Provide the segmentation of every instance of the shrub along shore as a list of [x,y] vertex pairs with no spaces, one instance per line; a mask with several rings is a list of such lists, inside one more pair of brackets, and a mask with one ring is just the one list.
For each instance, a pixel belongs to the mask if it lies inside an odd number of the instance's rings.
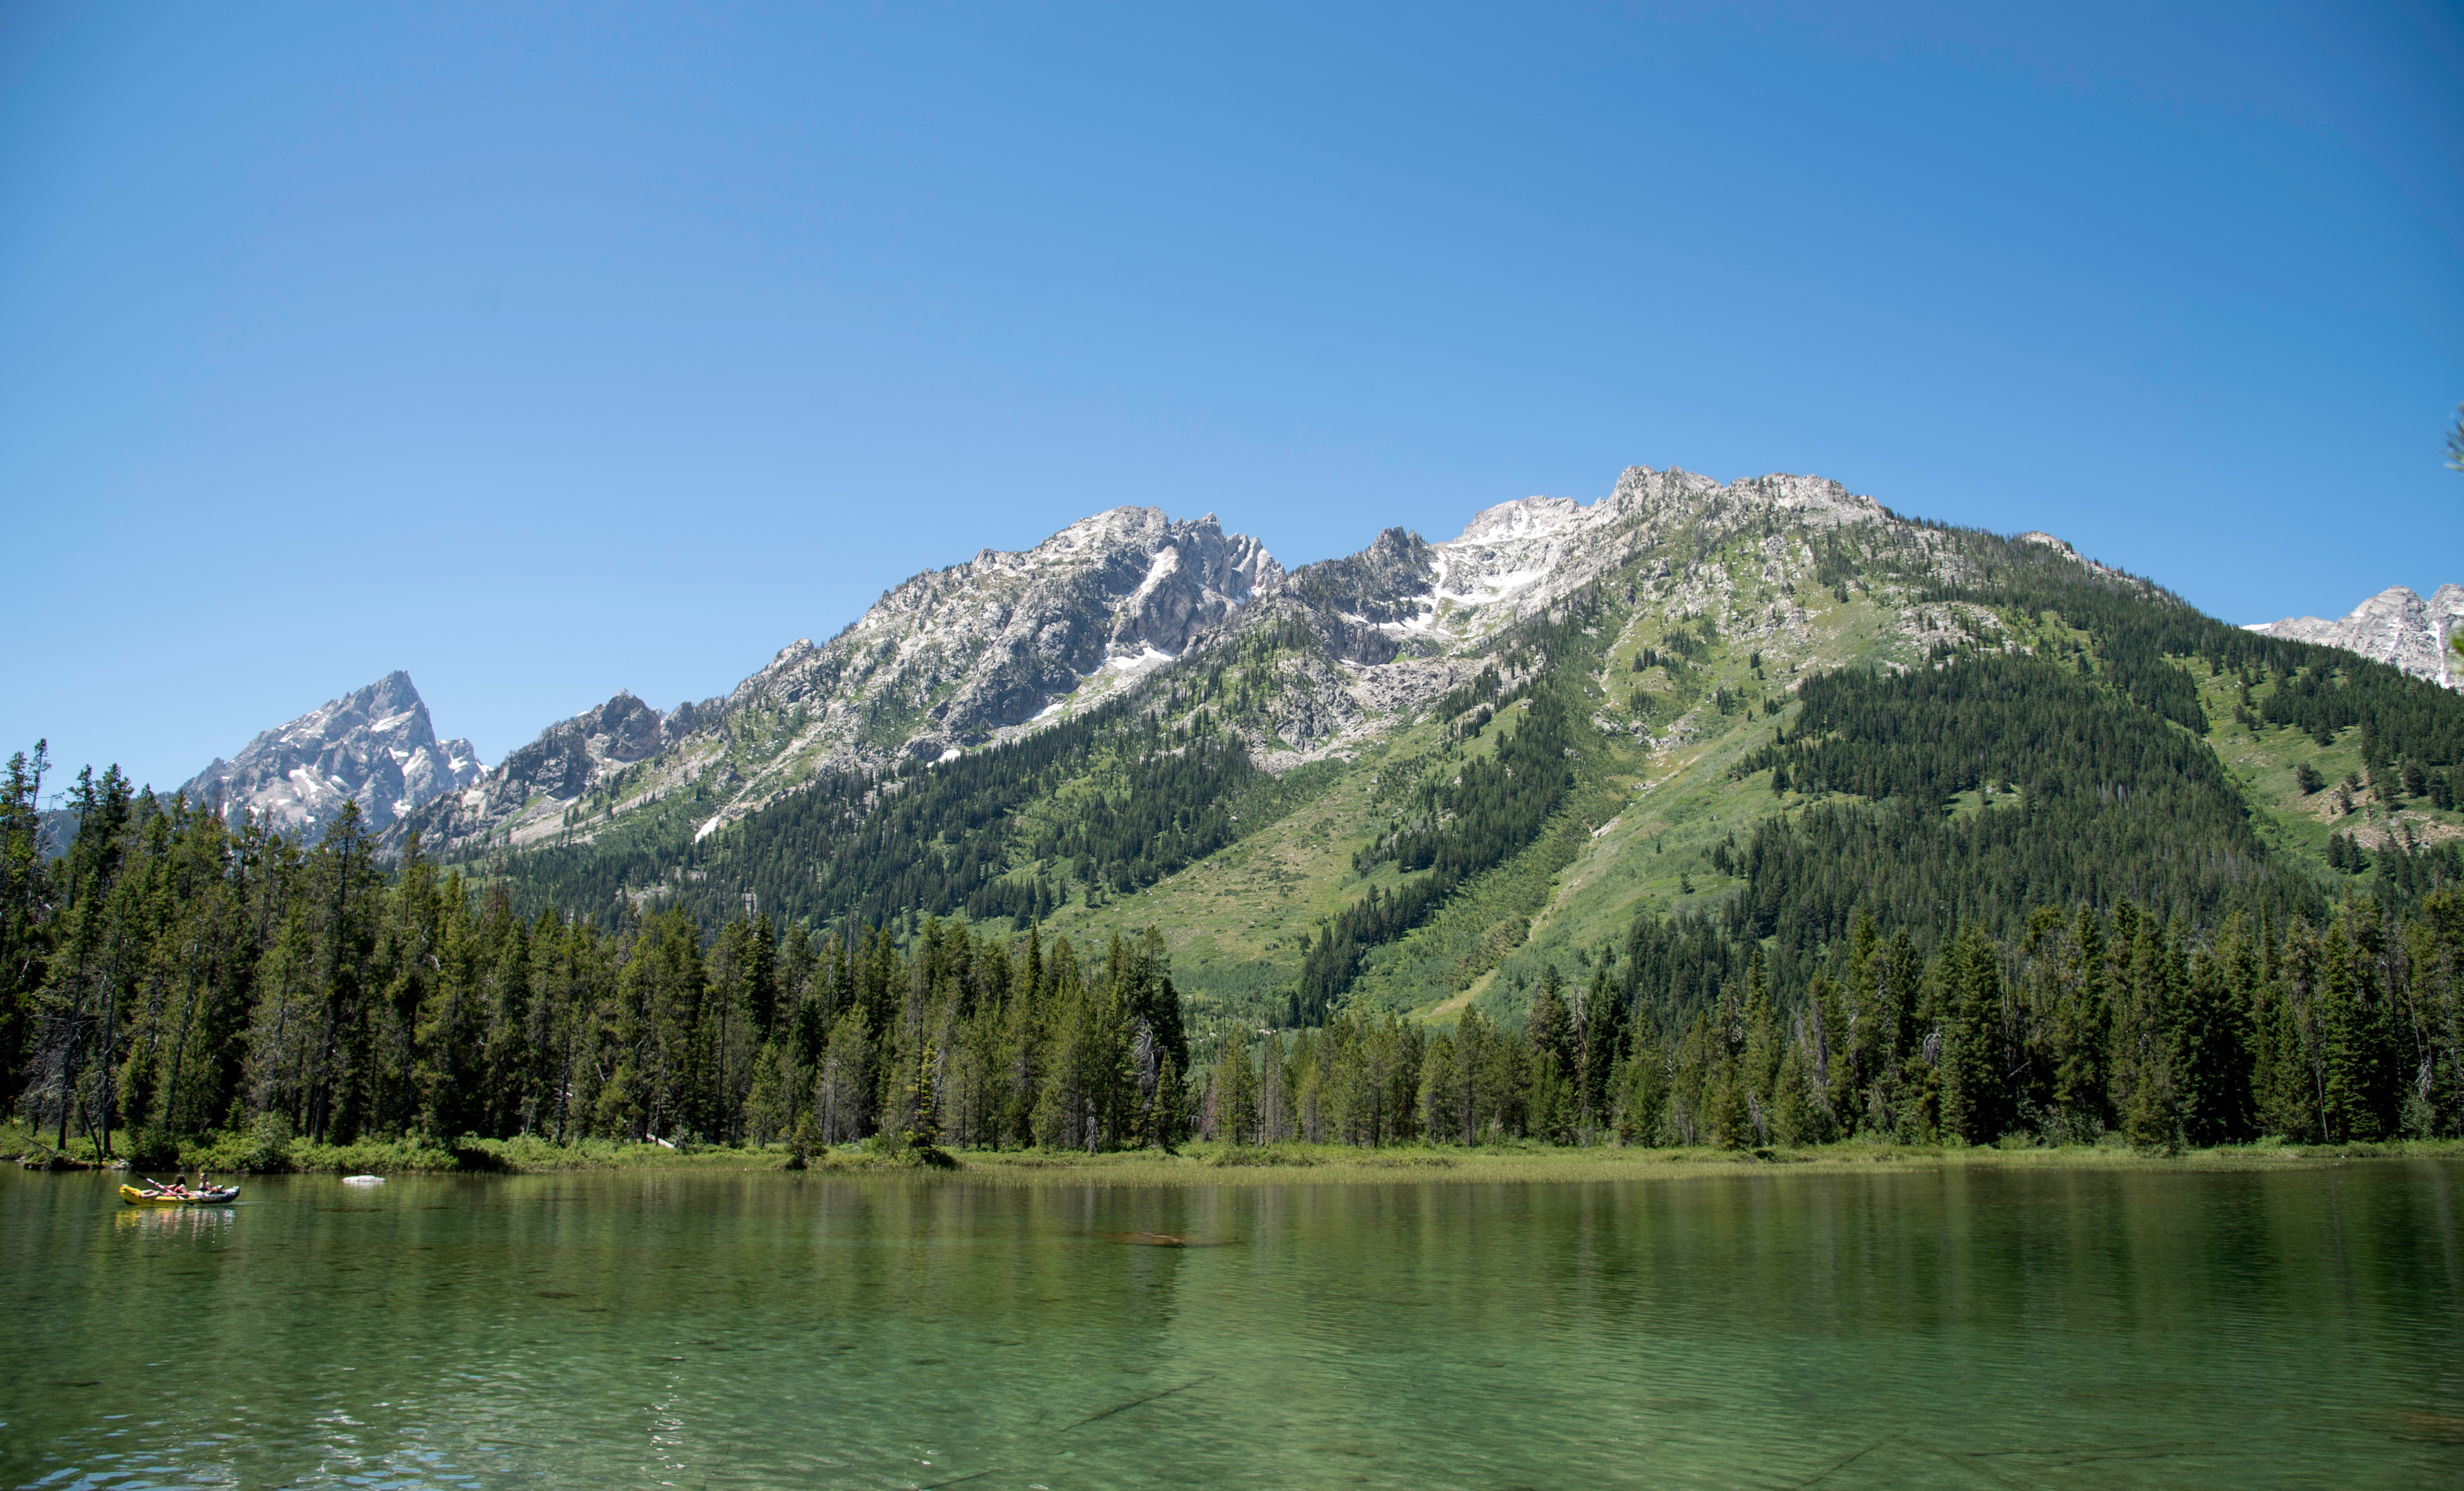
[[[942,1151],[934,1163],[890,1146],[863,1143],[801,1156],[784,1145],[684,1147],[595,1140],[560,1145],[534,1138],[439,1140],[422,1137],[325,1146],[300,1142],[271,1148],[250,1135],[226,1132],[183,1146],[175,1170],[217,1173],[533,1174],[626,1170],[957,1176],[1000,1184],[1204,1185],[1273,1183],[1534,1182],[1615,1181],[1728,1172],[1819,1170],[1864,1172],[1946,1168],[2121,1170],[2274,1170],[2386,1158],[2464,1159],[2464,1142],[2435,1139],[2329,1146],[2284,1145],[2274,1141],[2160,1153],[2121,1145],[1943,1147],[1852,1141],[1806,1147],[1732,1150],[1714,1148],[1572,1147],[1521,1143],[1478,1147],[1398,1145],[1379,1148],[1287,1142],[1261,1146],[1195,1141],[1170,1153],[1157,1150],[1089,1152],[1045,1150]],[[41,1161],[53,1152],[18,1122],[0,1124],[0,1158]],[[94,1164],[92,1145],[73,1143],[68,1157],[80,1168]]]

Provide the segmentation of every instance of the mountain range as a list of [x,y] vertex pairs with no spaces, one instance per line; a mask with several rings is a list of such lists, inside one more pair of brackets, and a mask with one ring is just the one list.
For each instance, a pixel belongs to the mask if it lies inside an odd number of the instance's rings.
[[[261,736],[187,785],[188,796],[312,832],[351,798],[396,854],[410,847],[507,890],[517,907],[619,919],[679,905],[708,925],[753,912],[823,924],[1013,917],[1078,937],[1158,928],[1197,1005],[1246,1019],[1317,1018],[1346,1002],[1426,1012],[1513,1002],[1544,966],[1572,962],[1642,915],[1712,916],[1807,947],[1844,931],[1845,902],[1814,883],[1838,875],[1930,937],[1971,916],[2007,919],[2032,899],[2127,895],[2213,916],[2256,895],[2287,907],[2418,873],[2410,857],[2464,835],[2448,772],[2464,764],[2464,713],[2442,647],[2464,615],[2464,586],[2377,596],[2347,618],[2233,628],[2040,531],[2005,538],[1903,516],[1832,481],[1782,474],[1734,482],[1635,466],[1597,502],[1534,497],[1490,507],[1442,542],[1391,527],[1357,554],[1287,570],[1253,537],[1134,506],[1092,515],[1023,553],[994,552],[905,581],[827,642],[796,641],[729,692],[664,711],[624,691],[483,768],[464,741],[438,741],[409,678],[398,673]],[[1996,850],[1956,837],[1991,823],[2020,837]],[[1989,709],[1928,678],[2000,691]]]
[[[1254,537],[1224,533],[1214,515],[1178,523],[1154,508],[1118,508],[1074,524],[1023,554],[984,550],[968,562],[911,578],[825,645],[799,639],[728,694],[663,714],[627,694],[550,729],[482,778],[403,818],[393,842],[414,828],[437,850],[590,841],[636,811],[688,795],[705,808],[693,827],[703,838],[825,772],[943,760],[1086,713],[1182,657],[1282,623],[1307,625],[1326,643],[1321,654],[1295,662],[1249,742],[1278,773],[1377,738],[1395,718],[1471,676],[1493,635],[1676,537],[1756,520],[1815,526],[1882,519],[1881,506],[1818,478],[1773,476],[1724,486],[1694,474],[1633,468],[1601,503],[1532,497],[1485,510],[1451,542],[1389,528],[1361,553],[1286,572]],[[1673,603],[1707,603],[1712,590],[1673,576],[1664,560],[1652,577]]]
[[[620,918],[679,905],[709,926],[753,912],[820,924],[1014,918],[1079,937],[1156,927],[1199,1007],[1309,1019],[1347,1002],[1427,1012],[1487,1002],[1506,1012],[1539,971],[1617,935],[1639,915],[1813,917],[1781,944],[1840,933],[1822,877],[1903,896],[1901,920],[1933,937],[1969,914],[2007,919],[2032,898],[2127,894],[2213,916],[2255,894],[2287,906],[2372,885],[2463,831],[2446,773],[2464,760],[2464,711],[2421,638],[2441,636],[2449,591],[2376,633],[2233,628],[2040,531],[2006,538],[1903,516],[1832,481],[1782,474],[1724,484],[1684,471],[1633,467],[1596,502],[1530,497],[1483,511],[1450,540],[1388,528],[1360,553],[1287,570],[1252,537],[1140,507],[1097,514],[1023,553],[990,552],[901,583],[827,642],[797,641],[729,692],[663,712],[627,693],[552,728],[486,773],[402,812],[385,836],[507,889],[517,907]],[[2020,846],[1924,841],[2023,821],[1978,813],[2008,800],[2026,809]],[[1995,713],[1917,686],[1931,677],[2001,681]],[[1867,850],[1795,839],[1836,813],[1836,833],[1881,835]]]

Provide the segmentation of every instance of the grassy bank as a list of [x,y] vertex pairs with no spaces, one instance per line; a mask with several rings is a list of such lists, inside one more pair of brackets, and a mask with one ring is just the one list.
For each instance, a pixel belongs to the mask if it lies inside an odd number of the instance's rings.
[[968,1175],[1005,1184],[1193,1185],[1318,1183],[1348,1184],[1426,1180],[1492,1183],[1553,1183],[1646,1179],[1714,1173],[1913,1171],[1952,1167],[2007,1169],[2220,1170],[2282,1169],[2400,1156],[2464,1158],[2464,1142],[2407,1141],[2398,1143],[2334,1147],[2232,1146],[2166,1156],[2113,1147],[1950,1149],[1850,1143],[1797,1150],[1728,1151],[1706,1149],[1573,1148],[1509,1146],[1472,1148],[1411,1146],[1371,1150],[1335,1146],[1280,1145],[1262,1150],[1194,1144],[1176,1156],[1153,1151],[1090,1155],[1027,1151],[963,1155]]
[[[1000,1184],[1199,1185],[1279,1183],[1390,1183],[1400,1180],[1544,1183],[1653,1178],[1724,1172],[1932,1169],[1951,1166],[2017,1169],[2274,1169],[2404,1156],[2464,1158],[2464,1141],[2409,1141],[2346,1146],[2236,1145],[2165,1156],[2116,1146],[1943,1149],[1853,1142],[1804,1149],[1740,1151],[1702,1149],[1401,1146],[1372,1150],[1331,1145],[1287,1144],[1259,1148],[1193,1143],[1177,1152],[962,1151],[954,1172],[918,1166],[910,1158],[861,1145],[815,1155],[806,1167],[815,1173],[949,1175]],[[787,1171],[795,1168],[784,1146],[691,1148],[595,1140],[559,1146],[537,1138],[368,1141],[348,1145],[268,1144],[252,1135],[226,1133],[183,1146],[177,1161],[154,1169],[242,1173],[539,1173],[607,1170]],[[0,1158],[50,1152],[20,1123],[0,1124]],[[72,1157],[93,1160],[92,1144],[73,1139]]]
[[[562,1146],[537,1138],[443,1140],[423,1136],[332,1145],[227,1131],[182,1143],[175,1157],[156,1155],[131,1168],[165,1172],[204,1170],[219,1173],[537,1173],[645,1167],[736,1170],[781,1169],[789,1160],[785,1149],[676,1148],[589,1139]],[[0,1158],[41,1157],[54,1152],[48,1137],[33,1135],[21,1122],[0,1123]],[[65,1152],[74,1160],[89,1164],[98,1157],[90,1139],[72,1138]]]

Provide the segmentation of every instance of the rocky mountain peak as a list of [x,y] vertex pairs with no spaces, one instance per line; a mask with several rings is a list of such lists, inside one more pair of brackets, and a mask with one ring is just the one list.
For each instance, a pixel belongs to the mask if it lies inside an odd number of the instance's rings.
[[230,761],[218,758],[180,789],[193,802],[212,802],[233,820],[245,809],[285,832],[313,835],[334,820],[345,800],[356,800],[371,827],[382,830],[417,808],[478,779],[486,770],[468,740],[436,738],[427,708],[407,673],[398,670],[273,730],[260,733]]
[[660,748],[665,718],[660,712],[627,691],[621,691],[603,705],[575,716],[573,722],[595,758],[627,762],[643,759]]
[[1160,508],[1126,505],[1085,517],[1065,527],[1027,553],[1032,559],[1127,546],[1139,546],[1151,550],[1163,539],[1172,525],[1168,516]]
[[1436,550],[1418,535],[1397,526],[1383,530],[1369,547],[1354,555],[1320,561],[1294,572],[1284,584],[1285,591],[1307,603],[1356,622],[1371,624],[1399,623],[1418,613],[1436,578]]
[[2247,628],[2259,633],[2344,648],[2451,689],[2464,689],[2464,670],[2458,670],[2450,641],[2464,630],[2464,586],[2443,583],[2427,601],[2407,586],[2392,586],[2366,600],[2345,617],[2333,621],[2313,617],[2290,617],[2272,623],[2252,625]]
[[1580,521],[1583,515],[1583,505],[1572,499],[1532,496],[1498,504],[1476,515],[1454,542],[1459,545],[1504,544],[1545,539],[1558,536]]

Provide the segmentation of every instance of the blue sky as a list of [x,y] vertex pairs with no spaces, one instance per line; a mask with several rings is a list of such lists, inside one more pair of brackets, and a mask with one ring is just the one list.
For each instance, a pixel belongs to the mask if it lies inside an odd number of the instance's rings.
[[2343,611],[2382,586],[2464,581],[2464,478],[2441,469],[2440,432],[2464,394],[2464,24],[2451,6],[1850,7],[743,8],[33,5],[0,7],[0,516],[9,534],[0,738],[169,786],[253,734],[399,666],[412,671],[442,733],[472,735],[489,759],[625,686],[663,706],[725,691],[792,638],[832,634],[895,581],[1128,502],[1219,515],[1292,564],[1355,549],[1391,522],[1447,537],[1484,505],[1534,493],[1596,500],[1629,462],[1737,476],[1817,471],[1908,513],[2008,531],[2046,527],[2234,621]]

